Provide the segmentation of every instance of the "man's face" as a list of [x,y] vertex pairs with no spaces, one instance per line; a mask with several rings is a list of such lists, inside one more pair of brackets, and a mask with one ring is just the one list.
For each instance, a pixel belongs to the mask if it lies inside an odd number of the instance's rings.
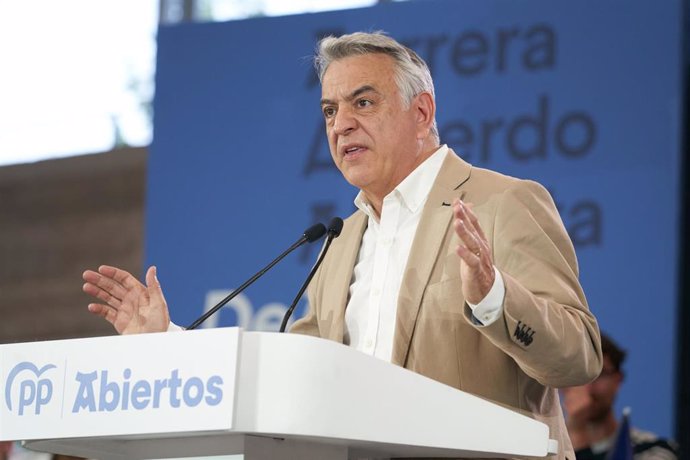
[[604,419],[612,409],[620,385],[623,377],[621,373],[616,370],[609,357],[604,355],[603,367],[600,376],[588,385],[587,387],[591,400],[591,411],[588,416],[591,421],[600,421]]
[[421,161],[424,130],[420,129],[419,116],[415,101],[406,110],[394,77],[394,60],[385,54],[367,54],[344,58],[331,63],[324,74],[322,82],[322,106],[330,149],[335,164],[349,183],[361,189],[369,196],[381,199],[396,187]]

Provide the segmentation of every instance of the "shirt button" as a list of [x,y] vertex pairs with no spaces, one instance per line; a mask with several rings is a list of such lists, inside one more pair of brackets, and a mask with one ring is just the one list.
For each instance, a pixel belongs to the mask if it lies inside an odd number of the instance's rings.
[[373,346],[373,341],[372,339],[368,339],[365,341],[365,345],[367,349],[371,349]]
[[379,288],[375,288],[372,290],[372,294],[377,297],[380,295],[380,290]]

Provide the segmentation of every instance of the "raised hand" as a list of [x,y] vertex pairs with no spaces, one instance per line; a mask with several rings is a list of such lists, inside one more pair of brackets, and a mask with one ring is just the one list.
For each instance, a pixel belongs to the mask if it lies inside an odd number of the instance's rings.
[[111,323],[119,334],[132,334],[150,332],[163,332],[168,329],[169,321],[169,311],[161,287],[156,275],[156,267],[152,266],[146,272],[146,287],[128,272],[111,266],[101,265],[97,272],[88,270],[83,273],[84,284],[83,291],[104,303],[92,303],[88,305],[88,309],[91,313],[101,316]]
[[461,277],[463,294],[467,302],[477,304],[486,297],[494,283],[495,277],[491,249],[476,217],[469,206],[457,198],[453,203],[454,219],[454,229],[461,242],[455,250],[461,260]]

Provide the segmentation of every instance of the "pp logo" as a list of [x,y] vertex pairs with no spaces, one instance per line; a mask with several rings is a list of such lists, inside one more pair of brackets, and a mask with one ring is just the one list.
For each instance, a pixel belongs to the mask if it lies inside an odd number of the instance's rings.
[[56,368],[54,364],[48,364],[39,369],[34,363],[24,361],[18,364],[11,370],[6,381],[5,396],[5,401],[10,413],[14,410],[12,405],[14,382],[16,378],[18,385],[17,409],[19,417],[24,415],[24,411],[33,407],[34,414],[39,415],[42,407],[49,403],[52,397],[53,389],[53,385],[51,380],[47,378],[40,378],[42,374],[51,369]]

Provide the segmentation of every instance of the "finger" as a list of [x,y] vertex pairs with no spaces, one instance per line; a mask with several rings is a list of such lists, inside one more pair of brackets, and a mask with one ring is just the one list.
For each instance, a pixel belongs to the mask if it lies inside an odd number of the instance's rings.
[[114,325],[114,323],[117,317],[117,313],[113,308],[102,304],[92,303],[88,305],[88,311],[93,314],[102,317],[112,324]]
[[141,282],[127,271],[119,269],[120,268],[105,265],[101,265],[98,270],[100,274],[104,275],[114,280],[126,289],[135,289],[141,292],[144,288]]
[[118,299],[122,299],[126,295],[127,289],[107,274],[103,274],[89,270],[87,270],[82,275],[83,279],[89,283],[107,292]]
[[459,200],[463,209],[464,213],[469,217],[470,222],[472,226],[479,236],[482,241],[488,241],[475,214],[474,214],[471,203],[465,203]]
[[467,222],[467,225],[473,227],[471,220],[467,211],[468,207],[463,201],[458,198],[456,198],[453,205],[454,212],[456,219],[460,219]]
[[470,232],[476,235],[478,241],[484,242],[486,238],[476,217],[472,211],[471,206],[456,198],[455,212],[456,218],[463,221]]
[[478,255],[463,245],[458,245],[456,248],[456,252],[467,265],[471,267],[476,269],[480,265],[481,259],[480,255]]
[[467,229],[467,231],[473,235],[476,243],[476,247],[471,244],[469,246],[475,253],[480,254],[491,261],[491,251],[486,237],[476,216],[471,209],[471,204],[465,203],[458,199],[456,199],[454,205],[455,209],[456,219],[462,221]]
[[480,257],[482,249],[480,242],[478,238],[474,233],[470,231],[465,221],[461,219],[456,219],[454,223],[454,227],[457,235],[462,241],[465,247],[478,257]]
[[157,266],[152,266],[147,270],[146,277],[147,289],[149,297],[151,303],[160,304],[165,304],[165,301],[161,285],[157,277]]
[[87,270],[82,273],[82,278],[86,281],[93,284],[97,284],[99,279],[103,276],[97,272],[95,272],[91,270]]
[[456,219],[454,225],[456,232],[464,244],[458,245],[456,252],[461,258],[473,271],[476,275],[489,272],[489,267],[493,267],[489,248],[484,242],[479,239],[478,235],[470,231],[463,219]]
[[121,300],[115,297],[108,292],[91,283],[85,283],[82,288],[84,292],[105,302],[111,306],[116,309],[121,306]]

